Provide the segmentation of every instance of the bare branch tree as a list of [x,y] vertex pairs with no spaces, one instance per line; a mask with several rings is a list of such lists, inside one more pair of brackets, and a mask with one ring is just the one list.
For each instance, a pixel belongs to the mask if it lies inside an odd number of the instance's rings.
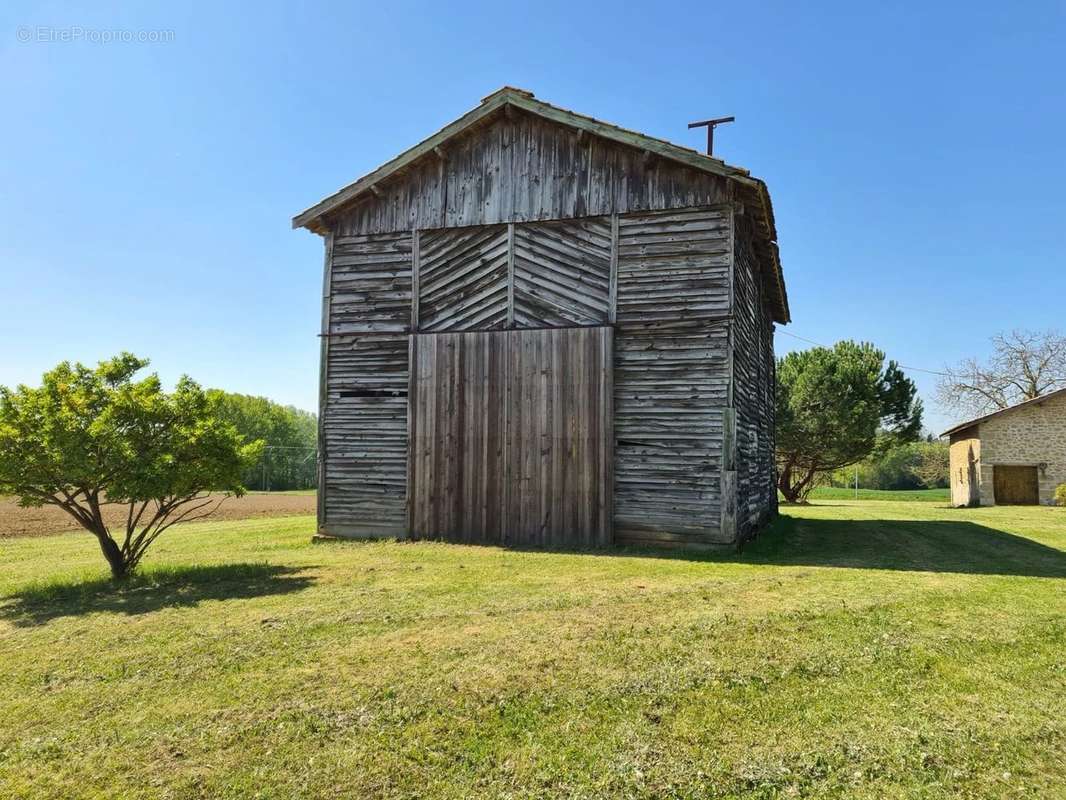
[[963,414],[974,416],[992,412],[1066,387],[1066,337],[1056,330],[1034,331],[1016,329],[1008,333],[1000,333],[992,337],[993,354],[985,363],[971,358],[945,370],[946,374],[938,383],[937,401],[943,406]]

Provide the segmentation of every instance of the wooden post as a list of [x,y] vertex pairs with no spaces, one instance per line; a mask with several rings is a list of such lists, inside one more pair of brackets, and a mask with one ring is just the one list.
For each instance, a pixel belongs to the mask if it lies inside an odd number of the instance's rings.
[[728,293],[729,327],[727,338],[727,381],[725,405],[722,413],[723,441],[721,484],[721,532],[724,540],[739,543],[737,539],[737,457],[735,392],[736,326],[735,312],[736,308],[735,278],[736,262],[736,219],[730,212],[729,263]]
[[617,321],[617,303],[618,269],[619,229],[619,221],[618,214],[611,214],[611,247],[610,264],[608,310],[608,321],[613,326]]
[[319,533],[323,533],[326,523],[327,445],[326,428],[326,409],[328,398],[328,373],[330,338],[330,303],[332,291],[332,259],[334,240],[334,235],[332,231],[325,235],[325,249],[323,273],[322,307],[320,355],[320,377],[318,419],[318,449],[316,511],[317,517],[316,528]]
[[406,522],[406,539],[414,538],[416,525],[414,504],[415,490],[415,481],[419,479],[415,467],[418,454],[418,441],[417,418],[415,409],[418,398],[417,392],[418,372],[418,351],[417,334],[413,331],[408,338],[408,391],[407,414],[407,456],[405,500]]
[[514,294],[515,272],[515,239],[514,241],[515,227],[513,222],[507,224],[507,300],[506,323],[506,328],[513,328],[515,321],[515,303]]
[[417,333],[419,326],[419,290],[420,256],[419,250],[420,238],[418,227],[412,230],[412,283],[411,314],[411,334]]
[[728,407],[723,410],[723,444],[721,486],[721,531],[724,539],[735,542],[737,535],[737,482],[736,459],[736,412],[734,408]]

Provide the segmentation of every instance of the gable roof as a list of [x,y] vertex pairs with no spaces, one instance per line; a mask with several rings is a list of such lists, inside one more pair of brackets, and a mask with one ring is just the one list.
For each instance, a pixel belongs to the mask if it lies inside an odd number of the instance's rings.
[[1050,399],[1060,396],[1066,396],[1066,388],[1062,388],[1033,399],[993,412],[957,425],[942,433],[940,437],[945,437],[974,426],[993,418],[1035,405],[1039,405]]
[[637,148],[697,170],[735,181],[746,209],[750,207],[756,230],[756,250],[761,262],[769,266],[773,280],[777,321],[783,323],[791,321],[787,297],[780,261],[776,228],[771,201],[765,182],[751,175],[748,170],[730,165],[719,159],[682,146],[567,110],[536,99],[530,91],[505,86],[482,99],[479,105],[439,131],[376,169],[299,213],[292,220],[292,228],[304,228],[321,233],[326,229],[322,218],[370,192],[379,192],[378,184],[422,158],[427,157],[448,141],[495,114],[506,112],[508,106],[622,145]]

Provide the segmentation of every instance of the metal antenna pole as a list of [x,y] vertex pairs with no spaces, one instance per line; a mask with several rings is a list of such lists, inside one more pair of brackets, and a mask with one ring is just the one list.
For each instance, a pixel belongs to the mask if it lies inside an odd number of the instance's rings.
[[725,117],[693,122],[688,124],[689,129],[700,127],[707,127],[707,155],[713,155],[713,139],[715,127],[721,124],[730,123],[736,121],[734,116]]

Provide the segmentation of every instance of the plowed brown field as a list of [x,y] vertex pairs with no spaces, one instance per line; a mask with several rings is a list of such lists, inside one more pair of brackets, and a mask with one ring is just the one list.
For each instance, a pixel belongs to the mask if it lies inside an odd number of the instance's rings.
[[[317,497],[313,494],[256,493],[247,495],[239,499],[228,497],[208,520],[234,520],[263,517],[290,516],[315,514]],[[55,534],[81,529],[73,519],[62,510],[53,506],[38,508],[20,508],[12,498],[0,498],[0,538],[20,536],[35,536]],[[105,506],[104,517],[109,524],[124,525],[126,518],[126,506]]]

